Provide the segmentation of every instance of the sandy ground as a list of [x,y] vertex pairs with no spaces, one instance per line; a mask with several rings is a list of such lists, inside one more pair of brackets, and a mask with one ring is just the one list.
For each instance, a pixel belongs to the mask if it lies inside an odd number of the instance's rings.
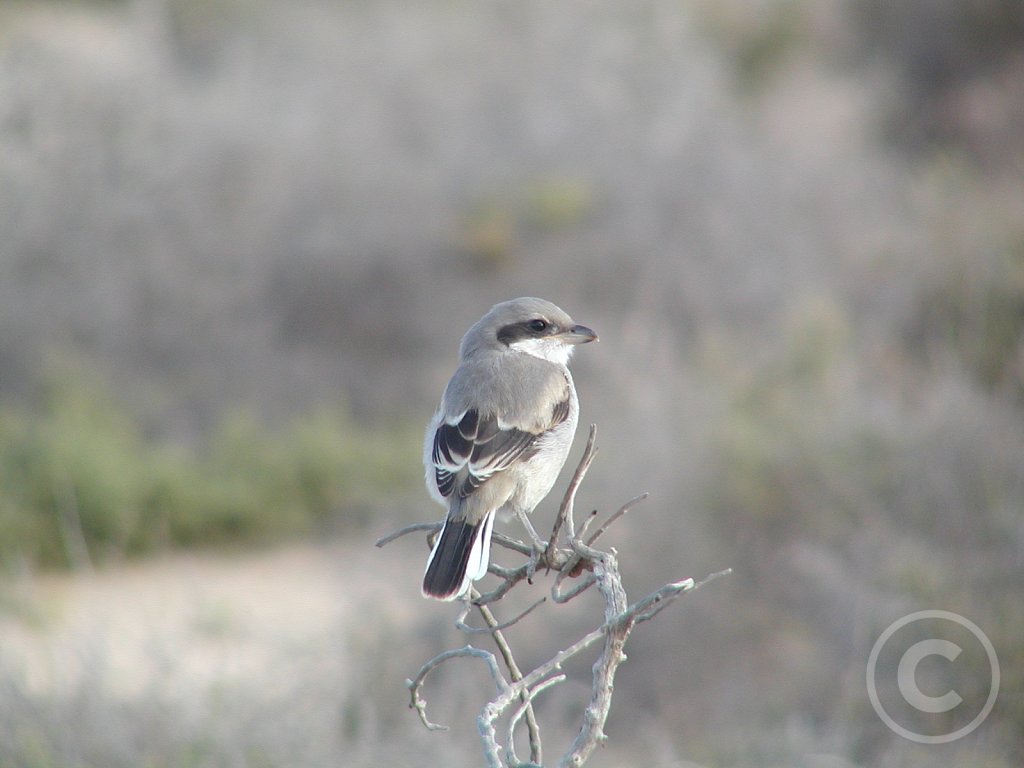
[[[108,690],[130,695],[146,688],[156,677],[170,674],[199,686],[254,676],[282,658],[317,652],[340,638],[361,608],[373,603],[375,611],[385,610],[396,624],[413,620],[423,601],[415,589],[395,590],[396,553],[377,550],[371,544],[359,547],[333,543],[293,545],[268,551],[233,555],[182,554],[85,573],[26,577],[8,589],[8,598],[0,609],[0,648],[6,669],[20,669],[27,687],[41,693],[75,685],[86,668],[94,675],[99,665]],[[410,572],[408,582],[415,587],[415,576]]]

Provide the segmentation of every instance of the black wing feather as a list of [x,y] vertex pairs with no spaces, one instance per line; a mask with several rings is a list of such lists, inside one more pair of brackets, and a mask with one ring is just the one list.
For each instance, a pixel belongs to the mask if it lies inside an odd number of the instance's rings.
[[[482,415],[475,409],[469,409],[456,424],[442,423],[435,432],[432,454],[438,491],[446,498],[457,489],[460,497],[466,497],[480,487],[495,473],[506,469],[517,460],[529,458],[538,451],[537,440],[543,433],[533,433],[515,428],[501,429],[495,415]],[[569,403],[567,399],[554,407],[552,427],[565,420],[569,412]]]

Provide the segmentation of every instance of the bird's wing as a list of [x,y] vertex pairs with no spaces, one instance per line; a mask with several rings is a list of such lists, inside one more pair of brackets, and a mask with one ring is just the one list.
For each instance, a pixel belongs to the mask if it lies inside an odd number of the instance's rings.
[[552,409],[550,420],[537,432],[503,425],[496,415],[480,413],[478,409],[469,409],[455,419],[441,422],[434,434],[432,454],[437,487],[442,496],[449,497],[454,491],[465,499],[496,473],[506,470],[516,462],[532,457],[539,449],[538,440],[544,433],[566,420],[570,411],[569,398],[557,402]]

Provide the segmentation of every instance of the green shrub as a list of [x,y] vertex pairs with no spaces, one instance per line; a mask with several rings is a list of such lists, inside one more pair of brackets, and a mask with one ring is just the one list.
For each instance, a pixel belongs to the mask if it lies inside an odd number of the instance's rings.
[[418,436],[393,430],[372,430],[356,425],[343,408],[324,408],[274,431],[249,412],[239,411],[226,418],[201,445],[191,448],[147,441],[139,424],[84,375],[64,375],[32,410],[8,404],[0,406],[0,559],[23,558],[46,565],[80,565],[97,559],[143,553],[170,546],[259,543],[334,528],[347,533],[362,527],[372,498],[381,490],[392,493],[410,486],[417,472]]

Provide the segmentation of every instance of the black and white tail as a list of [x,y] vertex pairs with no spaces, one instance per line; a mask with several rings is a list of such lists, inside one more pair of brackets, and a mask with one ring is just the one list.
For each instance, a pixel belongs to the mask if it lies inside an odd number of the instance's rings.
[[447,518],[428,559],[422,586],[422,595],[446,601],[460,598],[468,591],[472,581],[482,578],[486,573],[489,560],[490,543],[494,514],[492,509],[480,523],[472,524],[463,519]]

